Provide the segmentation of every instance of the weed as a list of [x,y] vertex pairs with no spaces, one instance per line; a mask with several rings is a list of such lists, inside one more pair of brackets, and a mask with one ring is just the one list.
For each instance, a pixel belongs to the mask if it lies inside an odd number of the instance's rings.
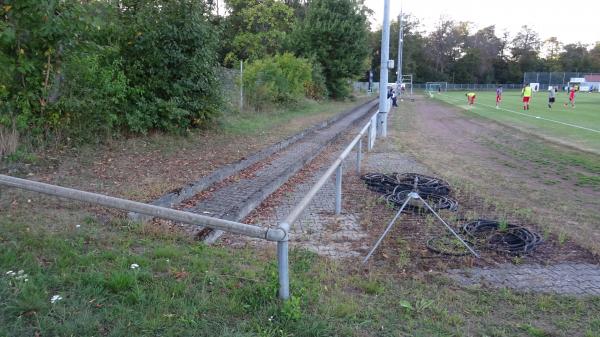
[[568,237],[566,232],[564,231],[560,231],[558,234],[558,242],[561,246],[562,245],[567,241]]
[[531,336],[536,337],[546,337],[550,335],[545,332],[545,331],[541,329],[528,324],[524,324],[526,325],[521,325],[520,328]]

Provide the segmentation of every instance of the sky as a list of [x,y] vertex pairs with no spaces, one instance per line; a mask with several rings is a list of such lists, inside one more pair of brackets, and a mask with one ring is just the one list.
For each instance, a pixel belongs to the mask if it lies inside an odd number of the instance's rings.
[[[538,32],[542,41],[555,35],[562,43],[570,43],[581,42],[585,44],[592,44],[600,40],[600,1],[596,0],[581,1],[557,0],[508,0],[496,1],[482,0],[478,1],[470,0],[390,0],[390,20],[395,20],[400,12],[401,5],[405,13],[411,14],[421,21],[422,29],[428,32],[432,30],[442,16],[457,21],[468,21],[473,23],[475,28],[480,28],[492,25],[496,26],[497,36],[506,30],[513,36],[519,31],[520,27],[526,24]],[[380,27],[383,20],[383,0],[366,0],[364,4],[376,12],[371,19],[373,29]]]

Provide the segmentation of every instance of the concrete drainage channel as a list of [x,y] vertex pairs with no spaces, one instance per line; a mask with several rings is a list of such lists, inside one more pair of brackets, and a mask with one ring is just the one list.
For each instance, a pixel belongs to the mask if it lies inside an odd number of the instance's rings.
[[[240,221],[270,195],[333,142],[346,130],[361,121],[377,108],[377,101],[373,100],[352,109],[269,147],[251,156],[236,163],[228,165],[197,181],[189,184],[176,191],[168,193],[155,200],[152,205],[181,209],[185,211],[206,215],[232,221]],[[194,235],[209,243],[213,243],[222,235],[223,231],[200,226],[182,225]],[[153,218],[135,213],[129,213],[130,218],[139,221],[149,221]]]

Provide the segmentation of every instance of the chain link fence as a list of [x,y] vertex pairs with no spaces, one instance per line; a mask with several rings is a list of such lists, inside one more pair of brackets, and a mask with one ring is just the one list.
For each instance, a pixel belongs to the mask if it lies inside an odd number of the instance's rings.
[[240,85],[240,70],[221,67],[218,71],[218,75],[221,86],[221,93],[226,105],[228,109],[238,110],[241,108],[240,104],[242,96]]

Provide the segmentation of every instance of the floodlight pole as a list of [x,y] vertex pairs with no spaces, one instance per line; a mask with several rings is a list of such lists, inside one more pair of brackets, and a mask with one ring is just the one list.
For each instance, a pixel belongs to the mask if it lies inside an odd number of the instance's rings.
[[402,73],[403,51],[403,34],[402,11],[402,7],[401,10],[400,14],[398,18],[399,28],[398,54],[397,69],[397,79],[396,84],[397,82],[396,88],[397,92],[399,90],[402,83],[403,74]]
[[387,137],[387,119],[389,108],[387,104],[388,65],[389,57],[389,39],[390,35],[389,16],[390,0],[384,0],[384,14],[382,30],[381,55],[380,67],[379,98],[379,112],[377,115],[377,133],[383,137]]

